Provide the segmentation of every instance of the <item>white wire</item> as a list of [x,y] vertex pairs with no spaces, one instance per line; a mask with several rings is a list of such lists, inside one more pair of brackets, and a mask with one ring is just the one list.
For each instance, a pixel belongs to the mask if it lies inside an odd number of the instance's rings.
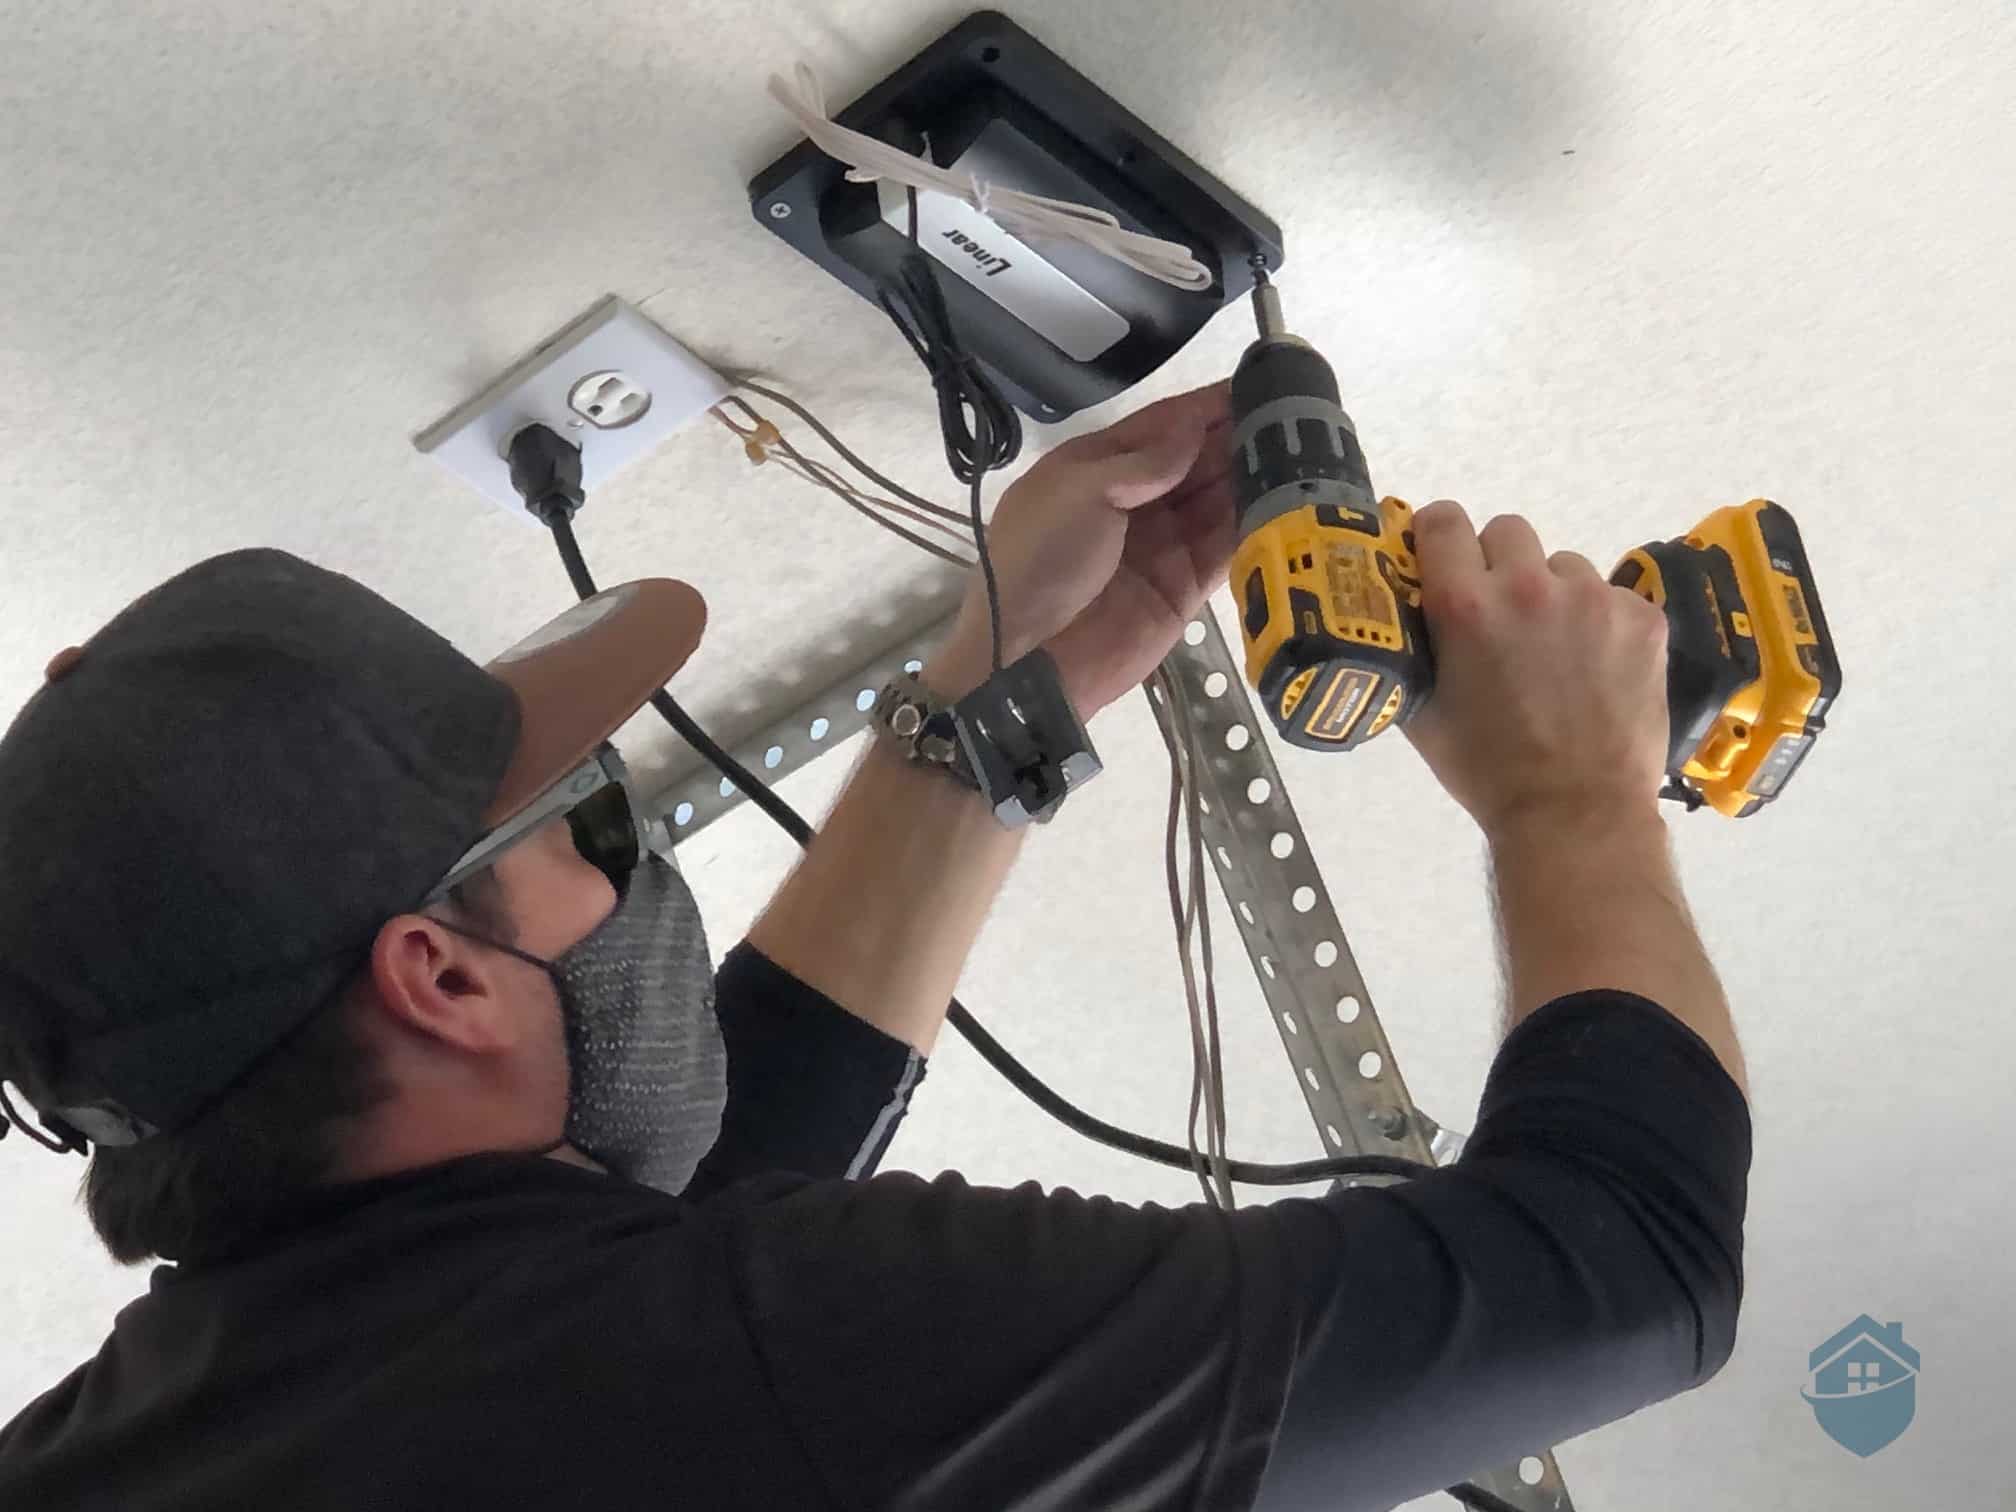
[[792,82],[773,74],[768,81],[769,94],[795,118],[809,139],[825,153],[850,166],[846,178],[859,184],[881,180],[959,199],[1018,238],[1071,240],[1098,251],[1144,274],[1183,289],[1202,290],[1212,283],[1212,273],[1183,245],[1124,229],[1109,211],[1003,187],[970,174],[947,169],[831,121],[820,81],[807,63],[797,63]]

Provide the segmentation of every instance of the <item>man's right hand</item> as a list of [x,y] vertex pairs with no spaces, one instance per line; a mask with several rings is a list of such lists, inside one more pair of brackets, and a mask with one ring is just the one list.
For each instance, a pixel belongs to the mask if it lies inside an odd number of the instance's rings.
[[1499,516],[1477,533],[1461,505],[1443,499],[1421,510],[1413,523],[1425,611],[1436,657],[1436,685],[1429,703],[1407,724],[1408,735],[1441,783],[1490,836],[1529,815],[1654,810],[1667,755],[1666,632],[1663,612],[1639,596],[1608,584],[1588,559],[1569,551],[1546,556],[1533,527],[1522,516]]
[[1478,820],[1490,843],[1507,974],[1508,1017],[1515,1023],[1548,1002],[1591,989],[1626,990],[1661,1005],[1702,1037],[1741,1089],[1745,1071],[1725,997],[1690,919],[1671,863],[1657,797],[1668,748],[1665,616],[1652,604],[1606,582],[1586,558],[1562,551],[1548,558],[1529,522],[1501,515],[1477,534],[1459,505],[1440,500],[1419,512],[1414,525],[1425,612],[1436,655],[1437,683],[1430,701],[1407,725],[1409,735],[1445,788]]

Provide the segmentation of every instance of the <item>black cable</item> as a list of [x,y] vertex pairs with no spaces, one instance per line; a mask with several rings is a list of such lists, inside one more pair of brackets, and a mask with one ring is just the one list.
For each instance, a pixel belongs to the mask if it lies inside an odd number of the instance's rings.
[[[815,832],[808,823],[788,804],[710,737],[664,689],[652,694],[650,704],[681,737],[802,846],[809,846]],[[587,599],[598,591],[568,520],[563,512],[550,511],[545,519],[577,596]]]
[[[1160,1164],[1188,1172],[1193,1170],[1190,1154],[1185,1148],[1119,1128],[1077,1108],[1034,1075],[984,1029],[955,998],[947,1017],[983,1059],[1036,1105],[1076,1132],[1111,1148]],[[1248,1185],[1282,1186],[1369,1175],[1416,1176],[1433,1167],[1401,1157],[1365,1155],[1350,1157],[1328,1157],[1287,1164],[1263,1164],[1228,1158],[1226,1168],[1232,1179]]]
[[1447,1494],[1472,1512],[1521,1512],[1520,1508],[1482,1487],[1470,1482],[1459,1482],[1444,1489]]
[[947,462],[956,480],[970,486],[970,515],[989,608],[992,670],[1002,670],[1002,638],[999,588],[987,542],[982,506],[982,485],[986,472],[1010,465],[1020,454],[1023,436],[1020,416],[964,348],[954,328],[935,269],[924,252],[912,250],[899,262],[897,275],[878,284],[877,299],[926,369],[934,387]]
[[[948,1007],[947,1020],[1004,1079],[1065,1126],[1093,1141],[1152,1162],[1186,1171],[1192,1168],[1188,1152],[1178,1146],[1128,1131],[1084,1112],[1052,1089],[1004,1048],[955,997]],[[663,689],[649,702],[674,730],[799,844],[808,847],[816,832],[791,806],[710,737]],[[1234,1180],[1251,1185],[1292,1185],[1370,1175],[1413,1176],[1432,1168],[1397,1156],[1328,1157],[1283,1165],[1230,1160],[1226,1169]],[[577,597],[590,598],[597,590],[565,509],[553,506],[528,489],[528,505],[551,530],[557,549]]]

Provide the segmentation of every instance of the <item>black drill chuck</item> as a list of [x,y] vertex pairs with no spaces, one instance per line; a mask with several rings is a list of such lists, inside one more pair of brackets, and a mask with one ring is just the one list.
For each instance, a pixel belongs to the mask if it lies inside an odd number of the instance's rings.
[[1366,463],[1351,420],[1340,405],[1338,384],[1330,366],[1314,349],[1293,336],[1267,336],[1248,347],[1232,378],[1231,405],[1235,421],[1234,477],[1239,503],[1242,535],[1287,510],[1310,504],[1329,504],[1376,517],[1377,510]]

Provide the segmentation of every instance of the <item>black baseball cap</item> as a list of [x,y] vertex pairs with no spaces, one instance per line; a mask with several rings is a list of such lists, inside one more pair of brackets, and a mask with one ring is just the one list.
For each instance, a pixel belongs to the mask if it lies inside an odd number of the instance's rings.
[[14,1084],[59,1137],[122,1144],[186,1122],[282,1041],[362,965],[383,922],[418,905],[465,851],[580,765],[682,665],[699,642],[706,608],[693,587],[663,578],[624,583],[576,605],[484,667],[360,583],[277,550],[246,550],[203,561],[136,601],[82,646],[63,650],[0,742],[0,1079]]

